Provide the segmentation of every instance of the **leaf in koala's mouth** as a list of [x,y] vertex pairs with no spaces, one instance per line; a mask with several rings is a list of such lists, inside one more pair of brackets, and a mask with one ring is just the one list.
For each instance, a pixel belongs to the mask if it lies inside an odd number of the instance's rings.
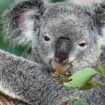
[[70,77],[72,69],[72,66],[69,64],[65,64],[67,65],[60,66],[62,67],[56,70],[55,71],[55,72],[51,74],[52,76],[59,77],[65,73],[66,71]]
[[73,80],[68,78],[71,76],[65,76],[58,81],[60,84],[64,84],[63,83],[72,81]]

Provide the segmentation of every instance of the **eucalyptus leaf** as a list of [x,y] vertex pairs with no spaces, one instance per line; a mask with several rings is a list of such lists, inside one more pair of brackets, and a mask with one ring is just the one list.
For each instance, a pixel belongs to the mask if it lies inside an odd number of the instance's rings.
[[90,82],[86,83],[82,88],[81,86],[80,90],[88,90],[92,88],[93,87],[94,87],[92,82]]
[[95,81],[97,82],[87,82],[84,86],[79,89],[82,90],[88,90],[92,88],[92,87],[96,87],[97,88],[105,86],[105,84],[101,82]]
[[64,84],[64,86],[68,87],[79,88],[83,87],[86,83],[94,77],[97,73],[93,68],[84,68],[80,70],[75,73],[69,78],[71,81],[67,82],[62,83]]
[[102,75],[105,77],[105,65],[99,65],[99,70],[100,70]]
[[86,100],[76,100],[73,105],[89,105]]

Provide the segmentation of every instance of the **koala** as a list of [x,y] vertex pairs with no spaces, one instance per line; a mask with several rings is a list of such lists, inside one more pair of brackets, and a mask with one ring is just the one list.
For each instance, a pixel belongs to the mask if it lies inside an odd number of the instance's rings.
[[[64,2],[52,3],[47,1],[35,0],[23,0],[17,3],[5,13],[4,22],[4,26],[3,27],[6,34],[3,39],[8,39],[16,45],[18,44],[23,45],[29,46],[32,50],[31,54],[34,60],[34,62],[41,64],[48,68],[49,71],[58,69],[65,66],[66,64],[71,63],[73,71],[77,70],[80,68],[88,66],[93,66],[93,64],[97,64],[97,58],[99,58],[103,52],[102,48],[105,47],[105,3],[104,1],[100,2],[95,2],[91,4],[87,5],[82,5],[76,2],[70,1]],[[18,99],[18,98],[21,94],[19,93],[16,98]],[[11,85],[13,86],[10,87],[14,89],[15,86]],[[32,87],[32,88],[34,92],[34,87]],[[34,102],[32,102],[32,105],[34,105]],[[25,98],[23,93],[22,96]],[[27,97],[30,98],[32,97]]]
[[[17,44],[29,46],[32,50],[31,54],[34,61],[43,64],[49,68],[56,69],[58,69],[68,63],[71,63],[74,71],[79,68],[96,64],[97,60],[97,56],[98,58],[102,52],[101,47],[105,45],[105,40],[104,42],[105,37],[104,33],[105,29],[104,24],[104,9],[105,11],[104,5],[104,1],[100,2],[93,3],[90,5],[80,5],[81,1],[81,0],[79,4],[76,0],[73,2],[74,1],[68,2],[58,3],[49,3],[48,0],[43,1],[39,0],[23,0],[23,1],[16,3],[14,7],[7,11],[4,22],[4,31],[6,32],[5,39],[10,39],[16,46]],[[98,52],[97,50],[97,46],[99,46]]]

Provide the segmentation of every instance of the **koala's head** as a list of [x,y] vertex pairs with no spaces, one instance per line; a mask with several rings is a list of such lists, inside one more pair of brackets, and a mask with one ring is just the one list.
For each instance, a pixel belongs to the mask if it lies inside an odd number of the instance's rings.
[[[69,63],[73,63],[72,64],[75,69],[90,65],[90,63],[95,63],[97,59],[94,53],[97,47],[97,42],[101,40],[99,39],[102,35],[99,35],[101,30],[97,25],[97,24],[101,27],[99,22],[95,16],[96,16],[95,12],[93,12],[92,8],[87,6],[83,6],[73,3],[59,3],[49,4],[37,1],[33,1],[29,0],[30,1],[25,1],[16,5],[8,14],[9,18],[5,21],[9,24],[5,25],[8,31],[6,32],[10,34],[11,35],[5,36],[13,39],[13,41],[16,41],[21,44],[27,43],[31,45],[33,54],[34,54],[35,58],[36,61],[41,63],[41,62],[55,69],[58,69]],[[100,50],[98,55],[99,57],[100,52]]]

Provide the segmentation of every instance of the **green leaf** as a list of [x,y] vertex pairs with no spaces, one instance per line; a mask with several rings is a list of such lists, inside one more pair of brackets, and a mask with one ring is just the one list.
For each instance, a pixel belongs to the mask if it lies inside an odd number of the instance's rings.
[[105,86],[105,84],[101,82],[97,82],[99,81],[95,82],[90,82],[86,83],[83,87],[80,88],[80,90],[88,90],[92,88],[93,87],[99,88],[100,87]]
[[102,75],[105,77],[105,65],[99,65],[99,70],[100,70]]
[[81,86],[80,90],[88,90],[92,88],[93,87],[93,83],[90,82],[86,83],[82,88]]
[[75,73],[68,79],[72,80],[68,82],[64,82],[64,86],[68,87],[79,88],[83,87],[88,81],[94,77],[97,73],[93,68],[85,68],[83,69],[82,69]]
[[86,100],[76,100],[73,105],[89,105]]

